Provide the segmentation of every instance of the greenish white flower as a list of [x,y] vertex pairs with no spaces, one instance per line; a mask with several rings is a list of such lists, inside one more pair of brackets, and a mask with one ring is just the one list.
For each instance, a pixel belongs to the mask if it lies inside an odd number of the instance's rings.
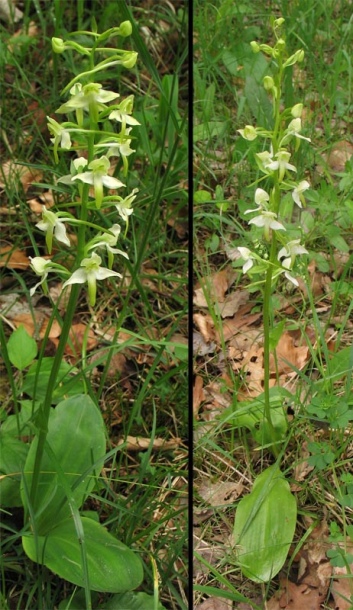
[[303,49],[299,49],[291,56],[284,62],[283,67],[284,68],[291,66],[298,62],[299,63],[303,61],[304,59],[304,51]]
[[289,163],[289,158],[290,160],[291,155],[288,151],[284,150],[279,150],[275,155],[275,159],[268,162],[265,169],[272,171],[278,171],[278,176],[280,183],[283,180],[286,170],[294,171],[295,172],[297,171],[295,167]]
[[128,259],[128,254],[117,248],[115,248],[119,236],[121,231],[121,228],[119,224],[115,224],[109,229],[110,233],[104,233],[96,237],[89,243],[87,247],[87,251],[94,249],[105,248],[107,252],[108,256],[108,267],[111,268],[113,263],[114,254],[119,254],[123,256]]
[[241,256],[241,257],[245,262],[242,269],[244,274],[245,273],[253,266],[255,258],[254,254],[247,248],[245,247],[239,247],[237,248]]
[[54,146],[54,157],[57,164],[59,162],[57,152],[59,145],[62,149],[69,150],[71,147],[71,143],[70,130],[69,130],[47,115],[48,123],[48,129],[54,137],[50,139]]
[[88,163],[87,159],[83,157],[79,157],[71,161],[70,167],[71,173],[67,175],[60,177],[57,181],[57,182],[61,182],[65,184],[72,185],[72,181],[73,177],[84,170]]
[[264,151],[260,153],[256,153],[255,157],[260,170],[267,174],[271,173],[272,172],[268,169],[269,165],[273,162],[272,153],[272,149],[270,153],[269,151]]
[[134,193],[138,193],[140,191],[135,187],[132,192],[128,196],[123,199],[119,197],[119,203],[115,204],[118,212],[120,216],[127,224],[128,218],[133,212],[133,208],[131,208],[131,204],[135,199],[137,195]]
[[292,240],[287,243],[278,253],[278,260],[281,260],[284,256],[284,260],[282,262],[282,266],[287,269],[291,269],[294,264],[296,256],[302,254],[308,254],[308,251],[300,244],[300,240],[298,239],[296,240]]
[[46,293],[46,281],[47,277],[50,272],[61,272],[67,275],[67,270],[60,265],[53,263],[51,259],[47,259],[43,257],[29,257],[31,267],[35,273],[39,276],[41,276],[41,280],[35,286],[30,289],[30,296],[33,296],[36,290],[40,285],[44,284],[44,289]]
[[287,130],[286,128],[286,133],[282,141],[282,144],[288,137],[289,136],[293,136],[297,138],[305,140],[311,142],[311,139],[307,137],[302,136],[300,133],[302,127],[301,124],[301,119],[302,118],[298,117],[292,120],[288,125]]
[[107,108],[107,103],[119,97],[117,93],[110,91],[103,90],[101,83],[89,83],[83,86],[81,83],[76,83],[70,90],[71,97],[67,102],[60,106],[56,113],[68,113],[76,111],[77,121],[79,125],[82,125],[83,119],[82,111],[86,111],[91,113],[93,120],[97,122],[98,118],[98,111],[101,111]]
[[89,171],[84,172],[72,177],[70,181],[79,180],[87,184],[93,185],[95,193],[96,207],[100,209],[103,198],[103,187],[111,189],[116,189],[125,186],[121,181],[107,174],[110,167],[110,162],[106,156],[103,156],[90,162],[88,166]]
[[259,227],[263,227],[264,231],[264,236],[267,241],[270,241],[270,229],[277,230],[286,230],[284,226],[276,220],[277,214],[273,212],[264,210],[259,215],[250,220],[248,224],[253,224]]
[[292,192],[292,197],[295,203],[301,208],[306,205],[305,204],[305,200],[303,195],[304,191],[311,187],[308,181],[304,180],[303,180],[296,186]]
[[100,266],[102,259],[94,251],[91,256],[92,257],[82,259],[80,266],[63,285],[63,289],[68,286],[74,284],[88,283],[88,292],[89,302],[92,307],[95,305],[96,300],[97,280],[102,280],[111,277],[123,277],[120,273]]
[[[123,172],[125,176],[128,170],[128,166],[127,157],[136,151],[130,147],[131,142],[132,140],[124,137],[120,140],[102,142],[96,145],[95,148],[108,148],[108,151],[106,153],[106,157],[109,158],[112,156],[121,156],[123,163]],[[132,128],[126,128],[124,136],[128,136]]]
[[246,125],[243,130],[242,128],[237,130],[241,135],[243,138],[249,141],[252,141],[256,139],[258,134],[257,133],[257,129],[250,125]]
[[49,210],[47,210],[45,206],[42,206],[42,220],[35,225],[38,229],[46,233],[46,242],[49,254],[51,253],[52,247],[53,235],[60,242],[65,244],[66,246],[70,246],[70,242],[67,236],[64,221],[70,219],[69,217],[65,217],[61,219],[59,215]]
[[121,102],[109,115],[109,119],[113,119],[117,121],[122,123],[122,129],[124,133],[127,124],[130,125],[141,125],[135,118],[131,116],[133,109],[133,104],[134,96],[130,95]]
[[244,214],[261,211],[265,209],[266,210],[268,206],[267,205],[269,201],[270,196],[269,195],[266,191],[260,188],[257,188],[255,192],[255,202],[259,207],[255,209],[250,209],[245,211]]

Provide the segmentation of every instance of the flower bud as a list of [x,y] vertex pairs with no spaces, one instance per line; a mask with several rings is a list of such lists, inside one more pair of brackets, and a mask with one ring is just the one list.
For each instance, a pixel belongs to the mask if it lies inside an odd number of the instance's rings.
[[260,44],[259,46],[261,51],[262,51],[266,54],[272,57],[274,53],[274,49],[268,45],[266,44]]
[[303,104],[302,103],[298,103],[294,105],[291,110],[291,113],[294,118],[299,118],[301,117],[303,108]]
[[53,37],[52,40],[52,48],[54,52],[60,54],[62,53],[69,48],[64,42],[61,38],[57,38]]
[[274,87],[274,81],[272,77],[270,76],[265,76],[263,80],[263,84],[266,91],[271,91]]
[[256,41],[252,41],[250,44],[251,47],[254,53],[258,53],[260,51],[260,47],[258,43]]
[[304,51],[305,50],[301,49],[297,51],[291,56],[287,59],[283,66],[285,68],[294,64],[298,62],[302,62],[304,58]]
[[246,125],[244,129],[238,129],[237,131],[241,134],[243,138],[249,141],[256,139],[257,135],[256,128],[250,125]]
[[281,17],[277,19],[275,19],[274,23],[274,27],[277,28],[279,28],[285,21],[286,20],[282,17]]
[[132,32],[132,26],[130,21],[125,21],[121,23],[119,27],[119,35],[126,37],[130,36]]
[[136,53],[138,52],[128,52],[125,57],[126,58],[122,59],[120,63],[126,68],[130,69],[133,68],[136,63],[138,54]]

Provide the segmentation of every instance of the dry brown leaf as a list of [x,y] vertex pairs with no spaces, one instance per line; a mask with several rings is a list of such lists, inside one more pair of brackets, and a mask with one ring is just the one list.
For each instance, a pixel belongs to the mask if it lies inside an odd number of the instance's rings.
[[345,168],[345,164],[351,157],[353,153],[353,145],[349,141],[343,140],[334,144],[329,154],[326,158],[329,166],[334,172],[343,172]]
[[197,491],[204,501],[208,503],[212,506],[225,506],[231,504],[242,494],[244,487],[242,482],[233,482],[229,481],[227,482],[221,482],[213,483],[205,482],[198,487]]
[[[70,356],[73,355],[81,354],[84,344],[87,352],[97,347],[98,341],[92,329],[88,329],[87,325],[83,323],[72,324],[69,334],[69,338],[68,342],[65,347],[65,354]],[[88,331],[88,335],[86,339],[86,337]]]
[[335,610],[352,610],[353,604],[353,580],[352,576],[353,570],[353,564],[350,564],[351,573],[348,575],[346,567],[333,567],[333,580],[331,592],[335,602]]
[[195,610],[232,610],[233,605],[232,600],[227,600],[220,597],[210,597],[206,600],[205,600],[195,607]]
[[214,324],[212,318],[209,314],[204,315],[200,313],[195,313],[193,316],[193,320],[199,329],[201,334],[203,338],[206,343],[210,343],[215,337]]
[[[121,438],[117,444],[118,447],[126,442],[126,450],[131,451],[141,451],[149,449],[151,443],[151,439],[140,437],[128,436],[125,438],[127,439]],[[181,438],[174,437],[176,438],[170,440],[166,440],[161,438],[154,438],[152,446],[152,450],[169,451],[174,450],[178,448],[182,442]]]
[[[305,441],[302,446],[301,453],[301,461],[296,464],[294,471],[294,477],[295,481],[300,482],[306,479],[308,475],[314,468],[314,466],[309,465],[306,459],[310,454],[307,447],[307,442]],[[292,491],[299,491],[302,487],[293,485],[291,487]]]
[[[17,327],[23,325],[28,334],[36,338],[44,338],[49,322],[49,316],[39,309],[34,312],[35,319],[34,320],[31,313],[21,313],[11,318],[13,323]],[[61,333],[61,326],[55,319],[49,332],[48,338],[54,341]]]
[[15,23],[19,21],[23,18],[23,12],[17,8],[12,0],[0,0],[0,15],[1,19],[8,23]]
[[[303,368],[308,361],[309,357],[309,349],[307,345],[295,345],[295,337],[292,336],[291,333],[286,331],[282,335],[276,348],[277,364],[279,373],[288,373],[292,371],[293,367],[299,370]],[[276,372],[276,365],[273,357],[271,354],[270,359],[271,372]]]
[[241,306],[245,305],[248,300],[250,295],[247,291],[243,290],[239,290],[226,296],[224,302],[220,307],[220,313],[222,318],[231,317],[236,313],[237,313]]
[[41,193],[40,198],[38,197],[28,200],[27,199],[27,204],[28,204],[32,212],[36,214],[42,214],[43,204],[48,209],[52,208],[55,204],[54,196],[53,195],[53,191],[49,190]]
[[13,250],[12,246],[5,246],[0,248],[0,267],[3,267],[11,269],[26,269],[29,267],[30,263],[29,257],[25,255],[22,250],[17,249]]
[[[223,557],[225,552],[223,546],[215,544],[210,545],[197,535],[197,528],[195,528],[195,532],[193,536],[193,549],[203,558],[211,565],[216,565],[221,558]],[[193,574],[195,579],[199,578],[204,575],[209,573],[209,568],[203,563],[195,557],[193,563]]]
[[199,284],[194,290],[195,295],[193,301],[194,305],[198,307],[207,308],[208,306],[208,299],[212,303],[223,303],[225,299],[225,293],[232,284],[236,276],[234,270],[230,267],[228,267],[219,272],[217,272],[201,280]]
[[17,186],[19,180],[22,185],[24,190],[26,193],[30,185],[34,182],[40,181],[42,178],[42,173],[38,170],[24,166],[11,160],[5,162],[1,165],[2,170],[0,174],[0,187],[3,188],[7,187],[12,188],[17,191]]
[[203,384],[203,380],[201,376],[196,375],[193,388],[193,414],[195,419],[198,419],[198,413],[201,402],[204,400]]
[[[321,595],[317,589],[305,584],[295,584],[288,580],[280,580],[283,591],[279,601],[279,605],[276,607],[280,610],[320,610],[322,603],[327,595]],[[275,610],[276,606],[268,606],[271,610]]]

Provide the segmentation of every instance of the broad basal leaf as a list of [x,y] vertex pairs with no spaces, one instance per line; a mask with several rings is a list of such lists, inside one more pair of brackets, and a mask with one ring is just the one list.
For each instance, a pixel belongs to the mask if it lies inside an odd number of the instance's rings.
[[280,571],[286,559],[295,531],[297,511],[295,498],[290,491],[289,485],[277,466],[275,465],[268,468],[256,479],[252,492],[241,500],[237,509],[233,534],[236,547],[237,559],[244,575],[255,582],[268,582]]
[[[90,589],[95,591],[116,593],[129,591],[138,587],[143,579],[143,570],[142,563],[138,555],[110,534],[102,525],[87,517],[81,517],[84,534]],[[84,577],[82,568],[81,545],[78,540],[73,518],[63,520],[45,536],[40,536],[35,539],[34,535],[22,536],[23,547],[27,555],[31,560],[44,565],[63,579],[80,587],[84,587]]]
[[20,487],[21,473],[24,467],[28,450],[28,446],[10,434],[0,431],[0,505],[4,507],[21,506],[22,502],[20,495]]
[[[61,520],[71,514],[64,489],[60,482],[60,472],[64,474],[66,483],[72,490],[71,496],[77,507],[80,507],[87,496],[93,488],[103,463],[93,469],[93,464],[98,460],[103,460],[105,453],[105,429],[102,415],[90,397],[86,395],[79,395],[61,402],[51,411],[48,427],[47,443],[51,449],[50,453],[44,450],[35,505],[31,507],[35,515],[36,527],[39,534],[44,534],[51,529]],[[38,438],[35,436],[30,447],[24,469],[24,476],[21,488],[22,499],[24,506],[28,506],[26,488],[28,492],[31,488]],[[81,475],[86,472],[88,474],[79,482]]]

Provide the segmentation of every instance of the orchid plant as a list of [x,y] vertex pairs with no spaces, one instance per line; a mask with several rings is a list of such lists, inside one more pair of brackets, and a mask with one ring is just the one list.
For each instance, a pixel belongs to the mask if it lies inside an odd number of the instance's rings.
[[[128,21],[101,34],[88,31],[77,33],[92,43],[84,46],[73,40],[52,39],[54,53],[77,52],[85,58],[84,71],[73,78],[62,91],[69,98],[56,110],[57,114],[67,115],[67,120],[61,123],[49,116],[48,123],[55,163],[63,153],[70,157],[70,174],[59,177],[58,182],[70,188],[70,201],[62,204],[63,209],[42,207],[42,217],[35,227],[45,235],[48,256],[30,256],[30,266],[40,280],[30,289],[30,297],[41,288],[48,294],[47,282],[52,273],[63,279],[62,291],[70,290],[55,357],[36,360],[37,344],[22,328],[15,332],[9,344],[9,361],[20,370],[32,363],[28,374],[35,382],[26,389],[34,402],[9,419],[8,434],[0,434],[0,452],[7,465],[2,480],[2,501],[5,506],[24,506],[25,525],[22,545],[29,558],[43,564],[64,579],[85,589],[85,608],[92,608],[90,590],[122,593],[138,588],[144,578],[140,557],[109,533],[100,523],[78,512],[94,487],[105,459],[106,433],[103,418],[93,399],[84,392],[85,385],[77,374],[78,388],[59,397],[56,393],[64,378],[72,381],[72,369],[63,358],[81,288],[86,287],[89,305],[93,308],[97,300],[98,283],[111,278],[120,279],[123,274],[113,269],[115,256],[128,258],[128,254],[116,245],[123,234],[121,225],[125,223],[125,235],[138,189],[120,196],[128,170],[128,158],[134,151],[132,130],[140,124],[133,116],[133,95],[120,99],[120,93],[107,90],[98,81],[99,73],[115,66],[133,68],[138,57],[134,51],[117,49],[112,44],[114,37],[128,37],[132,32],[132,24]],[[13,436],[27,419],[34,422],[31,443],[25,443]],[[55,257],[64,247],[69,254],[66,265],[57,263]],[[116,156],[121,162],[122,180],[114,176]],[[115,215],[106,215],[104,227],[100,223],[106,210],[115,211]],[[54,308],[51,325],[58,311]]]
[[252,41],[251,46],[255,53],[262,52],[271,58],[275,64],[275,76],[265,76],[263,83],[265,89],[272,98],[273,116],[273,129],[269,130],[259,126],[247,125],[238,131],[245,140],[251,142],[258,138],[262,138],[270,143],[265,149],[255,155],[256,163],[262,175],[258,181],[265,184],[265,188],[257,187],[254,194],[255,207],[244,212],[253,215],[247,224],[262,231],[262,240],[258,241],[259,247],[253,250],[242,246],[238,247],[239,256],[243,261],[243,272],[256,279],[256,285],[263,285],[264,307],[263,315],[264,331],[264,386],[265,416],[270,429],[275,453],[277,453],[275,444],[279,439],[272,422],[270,403],[270,334],[272,321],[271,308],[271,296],[278,278],[283,276],[295,286],[299,286],[297,277],[298,273],[297,257],[305,256],[308,252],[301,242],[301,231],[299,226],[295,235],[289,233],[285,221],[281,216],[282,198],[290,192],[293,203],[301,209],[305,204],[305,191],[311,186],[307,180],[298,180],[297,169],[291,161],[293,151],[292,146],[297,151],[303,141],[310,143],[310,139],[302,134],[302,122],[303,104],[299,103],[290,108],[282,108],[282,93],[285,70],[304,59],[304,51],[300,49],[288,57],[286,44],[281,32],[284,18],[273,19],[273,30],[276,43],[272,46]]

